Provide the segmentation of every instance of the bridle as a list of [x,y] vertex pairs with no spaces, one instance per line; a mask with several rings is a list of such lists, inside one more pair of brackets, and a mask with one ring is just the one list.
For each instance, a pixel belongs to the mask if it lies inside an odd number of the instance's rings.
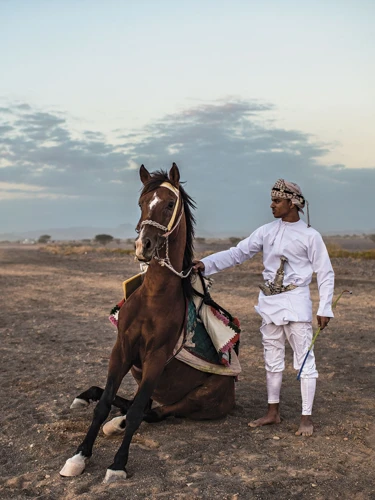
[[[164,226],[155,221],[149,219],[142,221],[141,228],[146,225],[150,225],[164,231],[164,234],[160,235],[166,240],[160,247],[156,246],[153,257],[162,267],[166,267],[172,271],[175,274],[181,278],[187,278],[190,274],[192,270],[192,265],[187,272],[182,271],[180,272],[176,271],[172,265],[169,258],[169,237],[179,225],[184,211],[183,203],[181,203],[181,212],[177,218],[177,212],[180,199],[180,191],[171,184],[167,182],[163,182],[159,187],[164,187],[170,190],[176,195],[177,199],[171,218],[167,226]],[[165,258],[159,257],[159,250],[165,245],[166,249],[166,254]]]

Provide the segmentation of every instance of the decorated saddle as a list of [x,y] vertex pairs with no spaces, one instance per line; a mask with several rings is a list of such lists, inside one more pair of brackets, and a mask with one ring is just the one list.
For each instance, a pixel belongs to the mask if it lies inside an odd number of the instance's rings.
[[[213,281],[199,274],[192,277],[192,284],[195,292],[192,300],[187,301],[185,326],[176,345],[171,359],[175,358],[201,371],[223,375],[237,376],[241,371],[238,355],[240,339],[240,324],[238,319],[234,317],[212,299],[209,291]],[[120,309],[127,299],[141,284],[145,270],[143,272],[123,282],[124,299],[111,310],[109,319],[116,327]]]

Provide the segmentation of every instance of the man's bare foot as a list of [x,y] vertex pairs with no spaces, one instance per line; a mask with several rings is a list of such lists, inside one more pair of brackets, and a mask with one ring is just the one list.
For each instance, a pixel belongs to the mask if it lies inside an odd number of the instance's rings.
[[313,422],[310,415],[302,415],[301,418],[300,425],[298,429],[295,433],[295,435],[300,436],[311,436],[313,433]]
[[253,428],[265,425],[279,424],[281,421],[279,410],[279,403],[274,403],[276,404],[269,404],[268,406],[268,410],[267,414],[263,417],[254,421],[248,423],[248,426]]

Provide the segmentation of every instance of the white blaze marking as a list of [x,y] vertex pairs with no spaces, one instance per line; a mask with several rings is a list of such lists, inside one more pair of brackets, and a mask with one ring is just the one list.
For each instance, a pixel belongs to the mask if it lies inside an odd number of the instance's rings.
[[161,201],[161,200],[158,196],[156,192],[155,192],[151,201],[149,205],[149,209],[152,210],[155,206],[155,205]]
[[143,257],[143,235],[144,229],[143,227],[136,241],[136,256],[139,257]]

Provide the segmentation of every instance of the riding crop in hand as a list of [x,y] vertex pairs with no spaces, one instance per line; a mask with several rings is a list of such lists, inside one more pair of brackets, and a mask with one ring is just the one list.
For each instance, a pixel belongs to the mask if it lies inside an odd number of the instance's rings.
[[[309,355],[321,330],[320,326],[316,331],[313,338],[305,357],[297,376],[297,380],[301,380],[300,379],[304,366]],[[332,310],[336,307],[338,302],[344,293],[347,293],[352,294],[352,292],[348,290],[343,290],[339,295],[332,305]]]

